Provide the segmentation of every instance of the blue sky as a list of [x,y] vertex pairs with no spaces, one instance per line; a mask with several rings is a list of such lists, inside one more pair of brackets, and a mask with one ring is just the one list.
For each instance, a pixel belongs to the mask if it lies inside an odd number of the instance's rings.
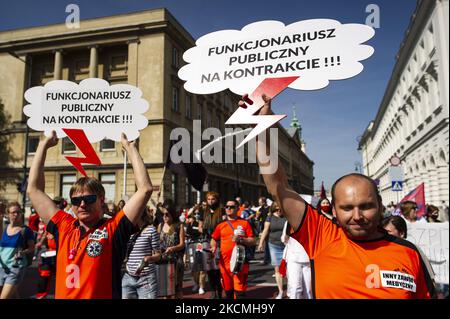
[[395,63],[395,58],[416,5],[415,0],[348,0],[344,1],[320,0],[313,1],[293,0],[260,1],[254,0],[177,0],[156,1],[140,0],[80,0],[70,1],[26,0],[0,1],[0,31],[64,22],[67,15],[65,9],[70,2],[79,5],[81,20],[155,8],[166,7],[195,39],[207,33],[224,29],[240,29],[250,23],[262,20],[279,20],[286,24],[302,20],[316,18],[328,18],[335,19],[343,23],[365,23],[367,4],[377,4],[380,9],[380,28],[376,29],[376,34],[368,43],[376,49],[374,55],[364,62],[364,71],[354,78],[331,82],[328,87],[317,91],[299,91],[287,89],[273,101],[274,112],[288,115],[287,119],[283,120],[283,125],[288,126],[292,117],[292,106],[295,102],[298,117],[303,129],[303,137],[306,142],[307,154],[314,163],[315,189],[319,188],[322,180],[328,190],[337,178],[355,170],[355,162],[361,162],[361,157],[357,149],[357,138],[374,118],[378,109]]

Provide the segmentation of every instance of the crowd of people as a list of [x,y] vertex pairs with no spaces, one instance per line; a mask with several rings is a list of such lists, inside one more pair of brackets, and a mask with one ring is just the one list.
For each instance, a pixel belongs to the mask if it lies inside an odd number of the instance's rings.
[[[152,201],[151,196],[154,188],[135,144],[122,135],[121,143],[132,165],[137,190],[128,200],[117,203],[105,202],[105,189],[97,179],[90,177],[80,177],[70,189],[68,201],[60,197],[51,199],[44,191],[44,164],[47,150],[56,145],[58,141],[54,132],[39,143],[30,171],[27,192],[32,204],[32,211],[26,227],[23,209],[17,201],[1,206],[2,222],[2,235],[0,243],[0,282],[1,298],[15,298],[28,266],[37,258],[39,265],[38,299],[48,296],[51,276],[55,276],[55,299],[128,299],[183,298],[183,283],[184,271],[189,268],[195,284],[193,290],[201,295],[210,290],[210,298],[242,299],[246,296],[250,267],[256,251],[265,251],[264,262],[273,265],[277,289],[276,298],[306,299],[311,298],[435,298],[436,294],[431,266],[422,252],[406,239],[408,222],[439,222],[448,216],[448,207],[441,212],[437,207],[429,205],[424,219],[417,218],[417,204],[409,201],[399,204],[399,213],[389,205],[384,209],[377,186],[369,177],[355,173],[343,176],[335,182],[331,190],[331,201],[322,197],[315,206],[305,201],[291,188],[281,164],[272,174],[262,174],[270,199],[261,196],[255,206],[239,197],[228,199],[221,204],[218,192],[207,192],[204,201],[191,207],[178,208],[171,199]],[[259,114],[270,114],[270,100],[263,96],[266,103]],[[266,151],[267,146],[259,139],[257,145],[258,151]],[[385,274],[396,280],[380,280]],[[287,290],[283,287],[287,277]]]
[[[289,224],[278,203],[262,196],[254,206],[238,197],[227,201],[225,205],[221,205],[218,192],[206,192],[205,200],[190,207],[185,204],[181,210],[169,199],[162,202],[154,202],[154,207],[146,206],[136,225],[136,231],[129,238],[121,271],[121,283],[122,299],[184,298],[182,294],[184,270],[189,269],[194,285],[191,292],[201,295],[209,293],[211,298],[244,298],[248,283],[249,262],[256,251],[267,253],[262,262],[273,266],[276,285],[278,290],[275,298],[312,299],[310,258],[301,244],[289,235]],[[57,245],[53,234],[48,231],[45,223],[33,206],[27,224],[20,203],[13,202],[8,205],[1,204],[2,226],[0,249],[2,299],[18,297],[18,286],[23,281],[26,269],[34,259],[38,261],[37,299],[46,298],[50,292],[50,281],[56,274],[56,257]],[[442,222],[440,216],[448,214],[448,208],[427,205],[427,215],[419,218],[416,213],[417,207],[416,202],[408,201],[398,205],[388,204],[399,208],[386,215],[386,209],[380,224],[390,235],[407,239],[407,223]],[[238,273],[229,267],[235,245],[244,245],[244,257]],[[125,201],[121,200],[116,204],[108,203],[103,209],[103,219],[112,219],[124,209]],[[326,198],[321,198],[317,203],[317,211],[329,220],[337,222],[331,212],[331,202]],[[72,206],[64,198],[54,197],[53,203],[68,215],[73,216]],[[431,277],[434,272],[427,261]]]

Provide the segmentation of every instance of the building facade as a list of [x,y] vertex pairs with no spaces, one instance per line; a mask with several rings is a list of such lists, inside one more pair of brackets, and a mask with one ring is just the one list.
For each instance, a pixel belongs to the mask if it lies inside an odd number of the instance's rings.
[[[152,196],[156,200],[157,192],[161,191],[161,198],[174,198],[178,204],[194,203],[202,195],[190,186],[185,178],[164,170],[169,144],[170,133],[174,128],[183,127],[193,132],[193,120],[201,120],[201,128],[214,127],[224,132],[224,123],[236,108],[239,97],[227,91],[209,95],[195,95],[183,90],[183,83],[177,76],[178,69],[183,65],[182,54],[196,43],[192,37],[165,8],[81,21],[79,29],[69,29],[63,24],[38,27],[0,32],[0,97],[10,122],[1,133],[7,136],[10,150],[7,161],[0,168],[1,196],[10,201],[22,199],[17,189],[30,165],[41,134],[28,129],[26,125],[27,118],[22,111],[25,101],[22,95],[30,87],[42,85],[50,81],[62,79],[77,82],[90,77],[103,78],[111,84],[127,83],[139,87],[151,107],[145,114],[149,122],[149,126],[140,132],[139,149],[156,190]],[[100,179],[106,188],[106,199],[115,202],[134,193],[135,189],[134,179],[130,165],[125,165],[121,144],[107,139],[93,145],[102,162],[100,166],[84,165],[87,175]],[[231,164],[212,163],[205,165],[209,175],[206,189],[219,191],[223,200],[239,194],[252,202],[266,191],[256,163]],[[49,150],[45,165],[46,191],[50,196],[62,196],[67,198],[70,187],[80,175],[65,158],[66,155],[77,156],[82,155],[68,138],[64,138],[57,146]],[[301,145],[281,128],[279,136],[281,156],[291,181],[301,174],[305,176],[304,187],[308,188],[313,179],[313,164],[301,150]],[[295,185],[299,192],[303,191],[300,185]]]
[[[449,11],[448,0],[433,0],[431,1],[419,1],[400,49],[394,69],[376,117],[368,126],[362,136],[359,145],[363,160],[364,173],[379,182],[379,187],[385,204],[391,201],[396,202],[420,184],[425,182],[425,198],[427,203],[439,205],[443,199],[448,203],[449,197],[449,56],[448,39]],[[404,176],[403,192],[395,192],[391,190],[391,182],[388,172],[390,165],[390,158],[395,155],[400,157]]]

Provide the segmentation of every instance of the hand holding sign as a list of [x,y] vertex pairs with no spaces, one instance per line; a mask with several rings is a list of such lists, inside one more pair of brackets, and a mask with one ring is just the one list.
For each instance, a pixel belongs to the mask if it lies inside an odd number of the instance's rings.
[[314,19],[293,23],[287,26],[278,21],[263,21],[250,24],[240,30],[225,30],[207,34],[196,41],[196,46],[186,51],[183,57],[188,64],[182,67],[177,75],[186,82],[184,86],[187,91],[198,94],[214,93],[227,89],[239,95],[250,92],[254,92],[248,97],[254,102],[245,109],[241,107],[227,120],[226,124],[258,124],[255,128],[238,147],[257,135],[284,117],[280,115],[260,116],[253,115],[264,103],[260,96],[265,92],[270,99],[287,87],[302,90],[312,90],[324,88],[329,84],[329,80],[338,80],[352,77],[363,71],[363,65],[359,62],[371,56],[374,51],[372,47],[360,44],[373,37],[375,31],[371,27],[359,24],[342,24],[336,20],[324,19]]
[[49,148],[53,147],[57,145],[59,139],[57,138],[56,133],[55,131],[51,131],[51,132],[50,136],[46,136],[44,140],[45,145],[46,143],[47,148]]
[[86,158],[66,157],[82,174],[86,175],[80,163],[100,164],[100,160],[90,144],[106,138],[116,141],[121,141],[121,133],[125,132],[131,141],[139,137],[139,130],[144,129],[148,124],[148,120],[143,114],[149,107],[147,101],[141,98],[142,94],[141,90],[128,84],[119,84],[110,86],[108,82],[101,79],[91,78],[82,81],[78,84],[67,81],[52,81],[43,86],[30,88],[25,93],[25,99],[30,103],[24,107],[24,113],[30,117],[27,122],[29,127],[38,131],[45,131],[45,135],[49,136],[54,129],[58,138],[68,136],[84,155]]

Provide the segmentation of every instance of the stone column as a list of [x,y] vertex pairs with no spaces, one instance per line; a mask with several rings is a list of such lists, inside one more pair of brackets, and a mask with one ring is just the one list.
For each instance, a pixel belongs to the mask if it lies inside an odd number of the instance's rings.
[[428,174],[429,198],[425,198],[427,203],[439,206],[440,205],[439,198],[439,187],[438,183],[437,172],[435,167],[432,167],[428,169]]
[[449,195],[449,187],[448,183],[449,179],[448,170],[448,166],[438,165],[437,168],[437,176],[439,193],[439,197],[438,201],[439,203],[443,200],[447,201],[448,203]]
[[55,50],[54,63],[54,80],[61,80],[62,78],[62,65],[63,63],[62,50]]
[[127,70],[128,83],[134,85],[134,86],[138,86],[138,71],[139,67],[138,54],[138,47],[140,42],[139,39],[133,39],[135,40],[130,40],[127,42],[128,46],[128,72]]
[[95,45],[90,47],[90,57],[89,72],[89,76],[90,78],[94,78],[98,77],[98,46]]

